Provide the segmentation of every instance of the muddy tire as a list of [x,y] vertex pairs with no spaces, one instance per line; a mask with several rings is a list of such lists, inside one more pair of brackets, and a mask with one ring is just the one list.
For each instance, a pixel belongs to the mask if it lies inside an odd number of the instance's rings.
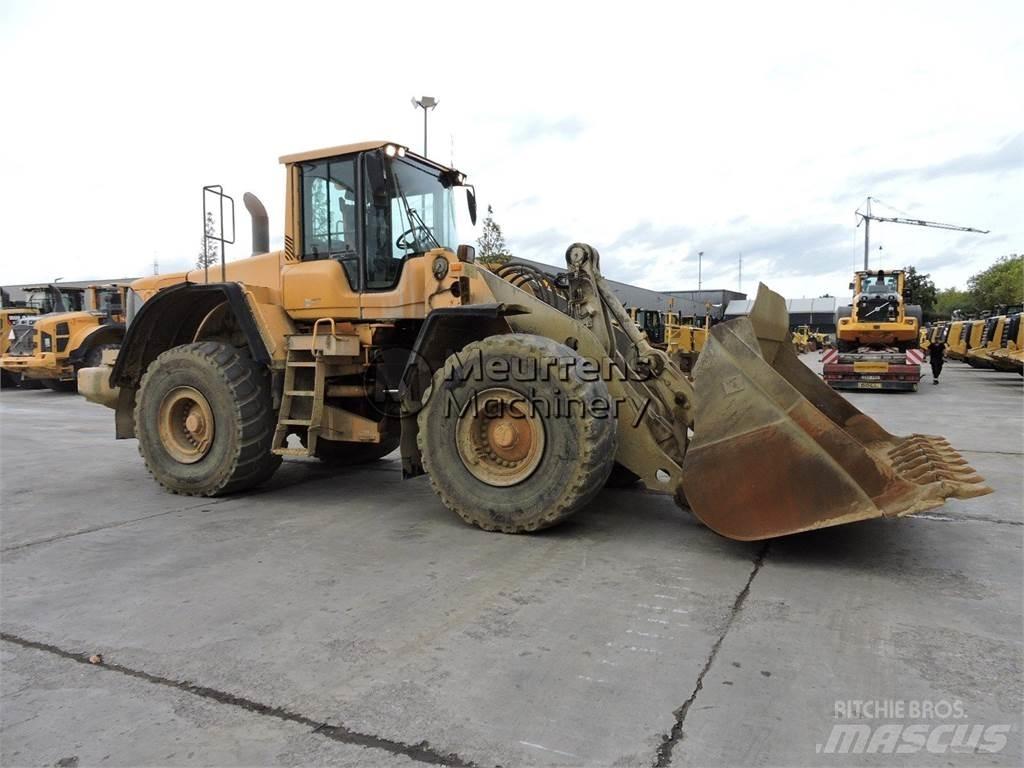
[[[611,412],[597,413],[589,405],[610,402],[607,386],[598,376],[580,376],[580,358],[571,348],[543,337],[521,334],[493,336],[470,344],[450,357],[434,376],[428,397],[418,416],[418,445],[429,481],[444,504],[467,522],[485,530],[509,533],[531,532],[552,526],[584,507],[602,488],[611,472],[617,445],[617,423]],[[548,371],[550,375],[531,375],[532,370]],[[501,374],[510,368],[514,375]]]
[[141,381],[136,400],[135,419],[139,448],[149,471],[160,484],[174,493],[198,496],[216,496],[244,490],[268,480],[282,460],[270,451],[276,420],[272,405],[269,372],[234,347],[217,341],[208,341],[175,347],[162,353],[149,366]]
[[315,453],[316,457],[326,464],[337,466],[358,465],[376,461],[388,455],[398,448],[400,440],[398,436],[385,436],[380,443],[359,443],[331,441],[321,438],[317,440]]

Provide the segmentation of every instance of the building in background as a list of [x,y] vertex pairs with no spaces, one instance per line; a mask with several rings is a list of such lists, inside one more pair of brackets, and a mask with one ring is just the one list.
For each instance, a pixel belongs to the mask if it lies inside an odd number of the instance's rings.
[[722,320],[725,316],[725,310],[732,301],[747,299],[746,293],[729,290],[720,290],[710,289],[708,290],[677,290],[669,291],[668,294],[677,298],[692,302],[699,308],[695,314],[702,317],[706,311],[714,321]]
[[[835,313],[841,301],[835,297],[824,297],[809,299],[787,299],[790,329],[805,325],[814,330],[829,333],[835,333]],[[725,311],[725,319],[749,314],[754,301],[743,299],[731,300]]]

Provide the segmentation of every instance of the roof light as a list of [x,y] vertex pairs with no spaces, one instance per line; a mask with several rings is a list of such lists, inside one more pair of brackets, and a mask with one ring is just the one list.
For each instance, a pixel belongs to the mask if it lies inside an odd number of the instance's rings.
[[395,145],[389,144],[384,147],[385,155],[389,157],[394,157],[397,153],[397,149]]
[[397,153],[398,157],[405,157],[407,151],[405,147],[399,146],[397,150]]

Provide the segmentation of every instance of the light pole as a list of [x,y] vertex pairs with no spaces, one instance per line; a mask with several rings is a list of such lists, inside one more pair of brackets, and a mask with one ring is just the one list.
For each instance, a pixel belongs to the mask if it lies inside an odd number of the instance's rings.
[[703,251],[698,251],[698,291],[700,291],[702,286],[702,261]]
[[422,108],[424,116],[424,146],[423,157],[427,156],[427,112],[434,109],[439,105],[439,99],[428,96],[421,96],[419,97],[413,97],[411,101],[414,108]]

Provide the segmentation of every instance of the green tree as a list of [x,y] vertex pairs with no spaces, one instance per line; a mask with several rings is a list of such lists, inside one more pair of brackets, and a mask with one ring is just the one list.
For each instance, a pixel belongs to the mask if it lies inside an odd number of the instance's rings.
[[920,305],[926,318],[930,317],[934,311],[936,300],[936,288],[929,274],[919,274],[914,266],[906,266],[905,271],[905,289],[910,291],[909,304]]
[[954,311],[959,310],[965,315],[972,314],[978,311],[975,295],[969,291],[959,290],[955,287],[938,291],[934,313],[936,317],[947,319],[951,318]]
[[212,212],[207,212],[205,222],[205,235],[201,242],[201,246],[197,258],[196,267],[200,269],[215,265],[219,260],[219,252],[218,241],[211,238],[217,234],[215,221]]
[[487,210],[488,214],[483,223],[483,230],[478,242],[479,249],[478,260],[485,264],[496,265],[501,265],[506,263],[512,258],[512,254],[508,251],[500,225],[493,219],[493,208],[489,205]]
[[1024,255],[1010,254],[999,259],[991,266],[970,278],[968,286],[975,298],[978,309],[989,309],[999,305],[1010,305],[1024,303]]

